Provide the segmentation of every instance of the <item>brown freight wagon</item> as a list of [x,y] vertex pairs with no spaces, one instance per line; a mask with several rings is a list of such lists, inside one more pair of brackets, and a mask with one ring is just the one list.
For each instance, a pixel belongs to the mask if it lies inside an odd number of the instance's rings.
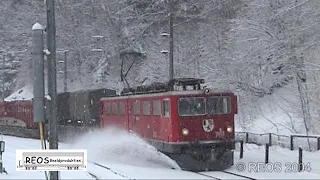
[[101,98],[104,97],[114,96],[117,92],[115,90],[105,89],[98,89],[94,90],[82,90],[80,91],[63,93],[58,95],[58,117],[60,124],[78,126],[99,126],[100,112],[99,103]]

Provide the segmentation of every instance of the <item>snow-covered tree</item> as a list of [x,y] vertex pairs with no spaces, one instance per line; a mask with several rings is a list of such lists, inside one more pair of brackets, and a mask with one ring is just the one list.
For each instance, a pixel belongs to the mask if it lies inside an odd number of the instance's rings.
[[297,96],[300,100],[301,105],[300,110],[303,115],[306,132],[310,129],[311,118],[309,110],[308,80],[305,68],[305,64],[308,60],[308,54],[312,48],[318,47],[319,34],[314,31],[318,28],[315,23],[319,17],[318,11],[320,4],[318,1],[300,1],[296,0],[288,1],[271,1],[243,1],[247,6],[238,12],[238,18],[233,21],[234,28],[230,31],[234,48],[234,58],[239,62],[234,64],[239,68],[238,84],[241,89],[252,93],[260,97],[273,93],[276,89],[285,87],[289,84],[296,84],[294,91],[297,91]]

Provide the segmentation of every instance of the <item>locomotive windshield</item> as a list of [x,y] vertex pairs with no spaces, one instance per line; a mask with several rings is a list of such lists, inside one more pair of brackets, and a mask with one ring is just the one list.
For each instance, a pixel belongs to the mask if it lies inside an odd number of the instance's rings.
[[229,97],[209,97],[207,103],[207,112],[209,115],[218,114],[226,114],[230,113],[230,101]]
[[193,116],[202,115],[209,114],[207,115],[225,114],[229,114],[231,109],[230,104],[230,97],[220,96],[219,97],[215,96],[216,97],[209,97],[207,100],[207,104],[204,97],[187,97],[181,98],[179,99],[178,108],[178,112],[180,116]]
[[205,113],[205,98],[201,97],[190,97],[186,98],[181,98],[179,99],[178,112],[180,116],[187,116],[204,115]]

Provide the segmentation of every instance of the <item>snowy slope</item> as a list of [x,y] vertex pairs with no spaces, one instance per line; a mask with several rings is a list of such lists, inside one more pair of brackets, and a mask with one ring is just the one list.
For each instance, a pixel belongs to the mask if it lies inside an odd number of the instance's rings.
[[[265,133],[273,133],[282,135],[301,134],[306,134],[305,127],[303,119],[303,115],[301,111],[300,101],[297,96],[292,90],[284,88],[280,90],[277,90],[274,94],[258,99],[254,102],[250,102],[249,105],[242,105],[240,99],[238,103],[239,113],[235,116],[236,130],[237,132],[243,131],[262,134]],[[316,113],[312,113],[313,117],[313,120],[311,124],[313,128],[317,130],[318,118]],[[310,131],[309,134],[320,134],[320,132],[314,131]]]
[[[144,141],[135,136],[129,135],[126,133],[114,129],[101,132],[93,132],[83,137],[75,144],[58,144],[61,149],[70,148],[84,148],[88,149],[88,158],[89,162],[88,167],[89,172],[95,175],[101,179],[128,179],[132,178],[139,179],[210,179],[210,178],[191,172],[170,169],[176,166],[175,162],[169,159],[165,156],[156,152],[155,149],[144,143]],[[311,172],[295,173],[284,172],[285,166],[281,172],[259,172],[248,172],[248,168],[243,172],[238,172],[239,161],[248,167],[249,163],[264,162],[264,148],[253,145],[245,145],[244,159],[239,160],[239,154],[237,150],[235,160],[236,165],[228,170],[229,171],[260,179],[315,179],[320,177],[320,152],[312,153],[304,152],[304,163],[310,162]],[[0,179],[19,179],[17,178],[39,179],[44,178],[44,173],[40,172],[15,172],[15,149],[32,149],[40,147],[40,142],[35,140],[4,136],[6,144],[6,150],[3,156],[4,165],[9,174],[7,175],[0,175]],[[283,164],[297,162],[297,151],[291,151],[276,147],[271,147],[270,152],[270,163],[278,162]],[[61,172],[61,179],[93,179],[87,172]],[[205,174],[224,179],[231,179],[231,177],[221,172],[202,172]],[[112,171],[100,167],[91,163],[94,161],[105,166],[109,167]]]
[[[288,115],[280,109],[278,109],[269,114],[265,113],[260,113],[257,118],[254,119],[251,124],[247,124],[245,128],[241,127],[238,123],[236,118],[236,131],[238,132],[242,132],[242,131],[255,133],[259,134],[268,133],[273,133],[283,135],[298,134],[290,127],[292,121]],[[298,124],[299,123],[298,119],[294,124]]]

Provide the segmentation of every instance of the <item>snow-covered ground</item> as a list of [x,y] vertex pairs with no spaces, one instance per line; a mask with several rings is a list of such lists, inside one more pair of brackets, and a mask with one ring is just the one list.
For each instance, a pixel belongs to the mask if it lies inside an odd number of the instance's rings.
[[[264,165],[265,157],[265,146],[258,146],[250,144],[246,144],[244,147],[244,158],[239,160],[239,150],[236,151],[235,164],[229,171],[237,172],[238,174],[242,174],[248,176],[259,179],[319,179],[320,175],[320,151],[314,152],[303,152],[303,163],[306,169],[305,172],[297,172],[298,156],[298,150],[292,151],[276,146],[270,147],[269,152],[269,163],[266,165]],[[238,170],[245,166],[247,168],[242,172]],[[276,169],[277,165],[281,165],[281,169]],[[259,166],[260,170],[257,170]],[[236,148],[239,149],[239,147]]]
[[[110,129],[99,132],[92,132],[82,137],[74,144],[59,144],[59,148],[64,149],[75,149],[84,148],[88,150],[88,171],[96,176],[100,179],[196,179],[211,179],[195,173],[180,170],[176,163],[166,156],[158,152],[138,137],[115,129]],[[270,168],[272,164],[268,164],[268,172],[264,172],[263,168],[258,172],[248,172],[256,169],[258,162],[264,162],[264,147],[259,147],[254,145],[246,144],[244,147],[244,158],[240,160],[238,150],[236,151],[235,164],[232,168],[228,169],[228,171],[248,176],[259,179],[318,179],[320,176],[320,152],[304,152],[304,156],[303,162],[310,165],[307,170],[311,168],[311,172],[285,172],[290,169],[288,165],[294,166],[298,159],[298,152],[276,147],[270,147],[270,163],[280,163],[283,165],[282,170],[278,169],[274,169],[272,173]],[[4,166],[9,174],[0,175],[0,179],[44,179],[44,172],[19,172],[15,170],[15,153],[16,149],[36,149],[40,148],[40,144],[39,140],[27,139],[7,136],[3,136],[6,143],[6,150],[3,155]],[[86,172],[61,172],[61,179],[95,179]],[[232,177],[220,172],[202,172],[221,179],[229,179]],[[108,167],[112,170],[108,170],[91,163],[95,162]],[[244,166],[247,166],[243,172],[236,169]],[[259,167],[263,167],[261,163]],[[175,171],[172,167],[176,168]],[[248,169],[250,165],[251,169]]]

